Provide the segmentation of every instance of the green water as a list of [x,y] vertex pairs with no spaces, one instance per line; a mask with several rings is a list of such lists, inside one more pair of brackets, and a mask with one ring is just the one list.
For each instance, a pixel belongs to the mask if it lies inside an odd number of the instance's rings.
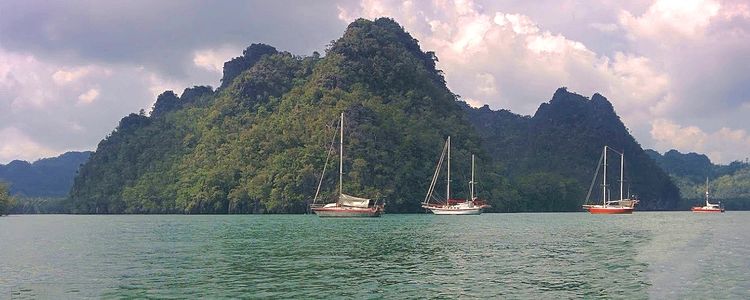
[[598,298],[750,298],[750,212],[730,212],[720,215],[702,215],[685,212],[654,213],[637,212],[629,216],[605,216],[582,213],[550,214],[484,214],[479,216],[388,215],[378,219],[322,219],[309,215],[174,216],[170,215],[106,216],[33,215],[0,217],[0,298],[38,299],[95,298],[324,298]]

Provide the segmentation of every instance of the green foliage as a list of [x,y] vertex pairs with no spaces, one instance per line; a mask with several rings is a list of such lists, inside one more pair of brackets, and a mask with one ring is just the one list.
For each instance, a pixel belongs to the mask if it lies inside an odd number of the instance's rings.
[[733,210],[746,210],[750,209],[750,166],[747,166],[730,175],[725,175],[718,178],[712,182],[711,186],[713,186],[715,198],[723,202],[728,209]]
[[660,167],[671,175],[685,179],[695,183],[704,182],[706,178],[717,178],[723,176],[733,174],[749,166],[747,162],[734,161],[727,165],[713,164],[706,155],[691,152],[683,154],[676,150],[670,150],[662,155],[653,150],[647,150],[647,153]]
[[9,193],[14,196],[22,197],[66,197],[73,183],[73,179],[81,164],[85,163],[92,152],[67,152],[57,157],[46,158],[30,163],[23,161],[13,161],[6,165],[0,165],[0,181],[4,181],[9,184]]
[[235,78],[243,72],[249,69],[258,61],[263,57],[269,55],[276,54],[277,50],[270,46],[262,44],[253,44],[245,49],[242,56],[234,58],[224,64],[223,73],[223,77],[221,80],[222,84],[220,88],[224,88],[233,82]]
[[[515,115],[507,110],[493,111],[486,107],[475,109],[462,104],[476,130],[481,134],[485,149],[504,169],[503,175],[508,176],[518,195],[526,203],[515,205],[517,211],[580,211],[604,144],[626,153],[625,170],[626,183],[633,193],[641,197],[640,209],[673,209],[679,202],[679,192],[667,175],[654,163],[630,134],[615,112],[608,100],[597,93],[590,100],[561,88],[557,90],[549,103],[543,103],[533,117]],[[619,178],[619,168],[609,168],[608,177]],[[620,157],[609,157],[618,163]],[[504,205],[501,210],[506,211],[508,206]],[[602,196],[594,194],[594,199]]]
[[[418,42],[393,20],[383,18],[373,21],[360,19],[349,25],[343,36],[332,44],[325,56],[298,57],[265,45],[253,44],[241,56],[226,63],[221,87],[216,91],[201,86],[186,90],[179,98],[167,91],[158,98],[151,116],[131,114],[103,141],[76,178],[70,197],[72,211],[80,213],[302,213],[313,198],[340,113],[345,112],[344,189],[346,193],[386,201],[389,212],[417,212],[427,189],[445,137],[452,136],[453,195],[467,195],[471,153],[478,155],[479,196],[489,201],[495,211],[562,211],[579,210],[584,190],[581,177],[589,178],[598,157],[597,145],[578,144],[593,140],[594,132],[575,142],[576,148],[562,154],[569,164],[555,164],[552,150],[542,140],[561,142],[565,137],[556,137],[555,125],[544,128],[533,119],[507,113],[497,118],[477,115],[457,104],[455,95],[448,90],[441,72],[435,68],[435,53],[421,51]],[[332,171],[323,176],[322,201],[331,201],[337,193],[337,175]],[[509,129],[504,135],[489,134],[471,121],[489,117],[490,130]],[[605,121],[617,117],[605,100],[598,109],[606,113]],[[529,149],[534,154],[518,161],[514,159]],[[327,169],[336,170],[336,153]],[[539,168],[532,158],[543,159],[540,163],[551,168]],[[586,157],[577,152],[583,146]],[[563,130],[568,137],[574,131]]]
[[668,172],[679,189],[683,200],[680,204],[680,209],[688,209],[693,206],[701,205],[705,199],[706,185],[706,178],[710,179],[709,184],[711,202],[720,201],[730,210],[745,210],[750,209],[750,165],[746,163],[735,161],[727,165],[718,165],[713,163],[704,154],[691,153],[683,154],[676,150],[670,150],[662,155],[651,149],[648,154],[658,165]]
[[0,182],[0,216],[6,215],[9,214],[11,209],[14,204],[14,198],[10,196],[9,191],[8,185],[4,182]]
[[70,210],[67,206],[67,202],[65,197],[15,197],[15,202],[10,210],[11,213],[16,214],[53,214],[66,213]]
[[[303,212],[314,194],[338,114],[346,112],[345,143],[345,189],[348,193],[387,200],[390,211],[418,211],[444,137],[451,134],[455,141],[455,168],[463,170],[454,176],[463,182],[467,181],[470,152],[481,154],[479,141],[435,67],[434,54],[421,52],[416,41],[391,19],[359,20],[351,25],[346,34],[330,48],[326,56],[298,57],[265,46],[253,45],[241,57],[227,63],[222,88],[201,106],[184,106],[186,92],[178,99],[169,91],[158,98],[151,117],[133,114],[123,119],[117,129],[101,143],[89,162],[81,171],[71,192],[73,211],[87,213],[198,213]],[[331,172],[324,179],[323,199],[331,199],[336,189],[336,176]],[[455,187],[457,193],[464,193],[467,187]]]
[[170,111],[172,111],[178,108],[180,99],[178,97],[173,91],[166,91],[158,96],[151,113],[151,117],[158,117],[165,114]]
[[568,211],[579,211],[585,197],[585,189],[576,181],[557,174],[541,172],[531,174],[521,177],[518,181],[518,188],[521,199],[524,199],[522,206],[517,208],[518,211],[543,212]]
[[735,161],[727,165],[713,164],[704,154],[690,153],[684,154],[675,150],[671,150],[662,155],[655,151],[651,150],[647,152],[654,161],[668,173],[679,188],[683,200],[680,204],[680,209],[687,209],[693,206],[702,204],[705,198],[706,178],[710,179],[709,185],[711,201],[721,201],[728,210],[750,210],[750,165],[746,163]]

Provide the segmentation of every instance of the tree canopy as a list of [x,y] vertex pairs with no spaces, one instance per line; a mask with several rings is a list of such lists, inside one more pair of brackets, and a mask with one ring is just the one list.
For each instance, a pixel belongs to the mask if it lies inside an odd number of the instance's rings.
[[[360,19],[350,24],[342,37],[332,43],[324,56],[299,57],[263,44],[253,44],[239,57],[226,63],[221,85],[216,91],[209,87],[193,87],[178,97],[169,91],[160,95],[150,115],[134,114],[125,117],[108,137],[100,142],[96,151],[75,180],[69,199],[75,213],[304,213],[315,192],[340,112],[345,113],[345,190],[352,194],[385,200],[389,212],[421,212],[420,204],[428,187],[445,137],[452,136],[452,176],[454,193],[458,198],[468,194],[471,153],[478,156],[479,196],[491,202],[494,211],[579,211],[586,187],[582,184],[595,168],[599,152],[592,150],[607,142],[618,142],[633,155],[633,173],[647,177],[642,180],[658,179],[656,183],[639,186],[639,191],[655,198],[643,200],[647,208],[668,208],[676,199],[669,192],[671,181],[652,164],[641,161],[645,154],[627,132],[607,100],[600,96],[583,102],[574,94],[561,91],[532,118],[487,108],[473,109],[464,104],[447,88],[434,53],[422,51],[417,41],[392,19],[382,18],[373,21]],[[322,198],[327,202],[335,197],[337,177],[332,172],[323,178]],[[585,108],[584,114],[575,108]]]
[[46,158],[35,161],[30,163],[25,161],[16,160],[4,165],[0,164],[0,181],[6,182],[9,186],[9,193],[14,196],[23,197],[51,197],[62,198],[67,197],[77,171],[81,165],[86,162],[92,152],[86,151],[84,152],[67,152],[56,157]]
[[707,178],[712,201],[721,201],[729,210],[750,209],[750,165],[746,162],[735,161],[725,165],[712,163],[708,157],[702,154],[692,153],[681,153],[676,150],[670,150],[662,155],[653,150],[648,150],[648,155],[670,175],[679,188],[683,201],[679,204],[679,209],[687,209],[692,206],[700,205],[704,202]]
[[7,215],[10,211],[14,203],[14,199],[10,196],[9,191],[8,185],[4,182],[0,182],[0,216]]

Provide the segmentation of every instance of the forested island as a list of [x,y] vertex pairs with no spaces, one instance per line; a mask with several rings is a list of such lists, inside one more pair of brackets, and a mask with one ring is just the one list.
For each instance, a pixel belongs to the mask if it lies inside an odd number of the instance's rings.
[[13,205],[6,203],[6,211],[10,213],[58,213],[68,211],[68,195],[79,167],[87,161],[92,151],[70,151],[55,157],[44,158],[33,162],[14,160],[4,165],[0,163],[0,184],[5,184],[5,190],[8,196],[13,196]]
[[[509,112],[470,107],[447,88],[442,72],[436,68],[437,54],[422,51],[417,41],[392,19],[382,18],[373,21],[360,19],[350,24],[342,37],[327,47],[325,55],[296,56],[262,44],[252,44],[241,55],[225,63],[221,87],[198,86],[184,90],[180,95],[168,90],[159,96],[149,116],[142,112],[124,117],[110,135],[103,140],[76,177],[70,195],[70,210],[75,213],[303,213],[314,195],[338,114],[344,111],[347,120],[346,190],[386,200],[388,212],[418,212],[444,139],[449,134],[453,140],[454,195],[467,194],[470,154],[478,155],[478,193],[498,212],[544,211],[580,211],[603,144],[626,151],[626,178],[632,192],[642,198],[640,210],[675,209],[680,201],[679,190],[630,135],[608,100],[597,93],[589,99],[561,88],[530,117]],[[330,199],[335,191],[335,175],[324,177],[323,199]]]
[[[436,68],[437,54],[421,50],[417,41],[392,19],[383,18],[372,21],[361,19],[350,24],[343,36],[329,45],[324,57],[317,53],[302,58],[263,44],[252,44],[241,55],[225,63],[220,87],[198,86],[186,89],[180,95],[168,90],[159,96],[149,116],[143,111],[125,116],[111,134],[99,143],[96,152],[72,152],[34,162],[14,161],[0,167],[0,177],[5,193],[1,207],[5,213],[304,213],[315,191],[338,114],[343,111],[347,118],[346,190],[386,200],[388,212],[418,212],[444,138],[450,134],[454,139],[453,168],[454,194],[463,197],[468,188],[470,154],[478,154],[478,193],[492,204],[491,212],[580,211],[603,144],[626,152],[626,185],[643,200],[638,210],[683,210],[702,201],[708,177],[713,199],[721,200],[730,210],[750,208],[750,165],[745,161],[716,166],[703,154],[643,150],[617,115],[611,103],[601,94],[585,97],[561,88],[530,117],[503,110],[471,107],[447,88],[441,71]],[[331,199],[335,191],[335,174],[326,174],[323,186],[323,199]],[[609,176],[616,177],[616,168]]]
[[648,155],[656,161],[658,165],[668,172],[680,190],[682,201],[677,209],[688,209],[692,206],[702,204],[705,198],[706,180],[709,179],[710,196],[713,202],[720,201],[729,210],[750,210],[750,166],[747,162],[735,161],[725,165],[712,163],[706,155],[694,153],[681,153],[676,150],[667,151],[663,155],[653,150],[647,150]]
[[9,189],[7,184],[3,182],[0,182],[0,216],[3,216],[9,214],[12,207],[15,203],[14,199],[9,195],[8,189]]

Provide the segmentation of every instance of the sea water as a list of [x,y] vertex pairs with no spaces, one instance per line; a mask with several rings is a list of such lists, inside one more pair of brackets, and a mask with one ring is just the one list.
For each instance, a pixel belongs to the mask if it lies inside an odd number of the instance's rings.
[[161,298],[322,298],[398,298],[624,298],[631,299],[698,298],[750,298],[750,212],[729,212],[722,214],[696,214],[688,212],[636,212],[632,215],[592,215],[585,213],[484,214],[477,216],[438,216],[426,214],[387,214],[380,218],[364,219],[322,219],[312,215],[25,215],[0,218],[0,299]]

